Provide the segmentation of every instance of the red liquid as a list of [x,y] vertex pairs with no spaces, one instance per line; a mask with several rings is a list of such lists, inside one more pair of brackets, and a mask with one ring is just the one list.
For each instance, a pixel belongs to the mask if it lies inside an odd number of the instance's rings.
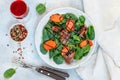
[[25,2],[21,0],[17,0],[13,2],[10,7],[11,12],[15,17],[20,19],[24,17],[28,14],[28,8]]

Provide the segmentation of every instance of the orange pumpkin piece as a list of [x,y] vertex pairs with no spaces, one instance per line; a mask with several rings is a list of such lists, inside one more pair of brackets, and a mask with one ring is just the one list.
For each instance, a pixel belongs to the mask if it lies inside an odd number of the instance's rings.
[[60,22],[64,19],[63,15],[58,14],[54,14],[50,16],[50,20],[54,22]]
[[57,46],[56,42],[52,40],[49,40],[45,42],[43,46],[44,48],[44,49],[48,51],[49,50],[51,50],[57,47]]
[[88,41],[91,47],[92,45],[93,47],[93,43],[92,40],[88,40]]
[[67,46],[64,46],[62,50],[62,56],[63,56],[71,49]]
[[80,47],[84,47],[88,44],[88,40],[86,40],[82,41],[79,45]]
[[70,48],[68,46],[64,46],[62,50],[61,56],[62,55],[64,57],[67,64],[70,64],[75,55],[75,53],[70,51]]
[[93,44],[94,43],[90,40],[86,40],[82,41],[79,45],[80,47],[84,47],[88,45],[88,43],[91,47]]
[[67,19],[66,25],[66,29],[69,31],[74,31],[74,20],[70,19],[68,21]]

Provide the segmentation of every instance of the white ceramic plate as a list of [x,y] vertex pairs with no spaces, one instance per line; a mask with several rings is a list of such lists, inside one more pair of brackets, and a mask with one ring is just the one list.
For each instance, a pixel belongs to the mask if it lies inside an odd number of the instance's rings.
[[85,24],[88,26],[89,25],[93,25],[93,24],[88,16],[81,11],[76,9],[67,7],[68,8],[60,8],[52,11],[47,14],[47,15],[42,18],[37,27],[35,34],[35,44],[39,55],[42,59],[44,62],[53,67],[63,69],[70,69],[78,67],[78,66],[83,64],[90,58],[93,53],[95,49],[96,43],[94,39],[93,44],[95,45],[92,46],[90,51],[87,56],[83,57],[81,60],[77,61],[75,61],[70,64],[69,65],[64,62],[64,63],[59,65],[55,63],[52,59],[49,59],[49,54],[48,53],[45,55],[43,55],[40,51],[40,46],[42,38],[42,31],[44,27],[48,21],[51,15],[57,13],[63,14],[68,13],[72,13],[76,15],[78,17],[81,15],[85,16],[86,20]]

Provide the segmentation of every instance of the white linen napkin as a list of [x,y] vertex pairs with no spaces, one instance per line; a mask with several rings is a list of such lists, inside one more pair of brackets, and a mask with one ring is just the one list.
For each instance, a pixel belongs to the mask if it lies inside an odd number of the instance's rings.
[[[120,72],[120,54],[119,55],[120,51],[119,49],[120,45],[120,36],[119,38],[120,32],[120,24],[117,23],[120,23],[120,18],[118,19],[117,19],[120,15],[119,16],[120,12],[119,10],[120,8],[120,1],[118,0],[88,0],[84,0],[85,13],[87,13],[92,19],[95,25],[95,26],[97,41],[101,48],[99,48],[97,57],[96,61],[94,60],[89,62],[89,63],[82,67],[81,66],[77,69],[79,69],[79,73],[83,79],[84,80],[119,80]],[[81,68],[85,68],[88,69],[88,70],[84,71],[84,74],[81,70]],[[89,71],[89,69],[90,68],[93,71]],[[94,66],[95,67],[90,67],[90,66]],[[91,75],[92,76],[87,76],[87,75]],[[93,57],[95,57],[94,55]]]
[[120,72],[120,48],[119,50],[120,46],[120,36],[119,38],[120,32],[120,17],[118,21],[114,26],[113,24],[113,29],[110,30],[105,32],[100,36],[99,41],[98,41],[100,45],[104,51],[105,52],[104,55],[105,60],[109,71],[110,72],[111,80],[119,80]]

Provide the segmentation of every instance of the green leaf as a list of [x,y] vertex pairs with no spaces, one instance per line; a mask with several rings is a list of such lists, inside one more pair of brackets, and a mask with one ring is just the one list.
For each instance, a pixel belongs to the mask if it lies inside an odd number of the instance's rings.
[[49,36],[47,30],[45,29],[43,29],[43,42],[47,40],[49,40]]
[[76,60],[80,60],[83,56],[83,52],[81,48],[79,47],[77,47],[75,54],[74,60],[75,59]]
[[64,13],[64,18],[69,19],[74,19],[72,20],[76,21],[78,20],[77,16],[71,13],[66,13],[65,15]]
[[78,30],[83,26],[84,26],[84,22],[83,24],[79,19],[75,24],[75,25]]
[[17,71],[13,68],[9,68],[11,69],[7,69],[4,73],[4,78],[7,78],[8,79],[12,77],[16,72]]
[[72,51],[75,51],[76,47],[74,44],[70,44],[66,45],[69,46]]
[[60,37],[60,36],[57,32],[54,36],[55,40],[56,38],[58,43],[60,42],[58,41]]
[[76,35],[73,35],[73,40],[80,41],[80,37]]
[[79,17],[80,22],[84,24],[85,22],[85,17],[83,15]]
[[52,26],[50,22],[48,20],[48,22],[45,26],[45,28],[50,29],[51,29],[51,25]]
[[40,46],[40,52],[41,50],[42,54],[46,54],[48,52],[44,49],[43,44],[43,42]]
[[94,27],[91,25],[88,27],[87,36],[90,40],[93,40],[95,38],[95,34]]
[[87,53],[88,55],[88,53],[90,50],[90,45],[88,45],[82,48],[83,52],[84,57]]
[[66,23],[66,19],[64,18],[59,24],[61,25]]
[[59,54],[61,54],[59,53],[61,52],[56,49],[52,50],[50,50],[49,53],[49,57],[50,59],[54,57]]
[[55,55],[57,56],[53,57],[54,62],[57,64],[62,64],[64,62],[64,58],[60,55]]
[[63,28],[65,29],[66,28],[66,24],[63,24],[62,27]]
[[42,14],[46,11],[46,7],[45,4],[40,3],[40,5],[39,3],[36,7],[36,11],[40,14]]
[[60,44],[59,45],[57,49],[60,51],[62,50],[63,46],[64,45]]
[[88,45],[82,48],[78,47],[77,47],[74,59],[77,60],[83,59],[82,58],[82,57],[88,54],[90,50],[90,45]]
[[75,35],[76,35],[74,31],[72,32],[70,32],[70,36],[73,37]]

